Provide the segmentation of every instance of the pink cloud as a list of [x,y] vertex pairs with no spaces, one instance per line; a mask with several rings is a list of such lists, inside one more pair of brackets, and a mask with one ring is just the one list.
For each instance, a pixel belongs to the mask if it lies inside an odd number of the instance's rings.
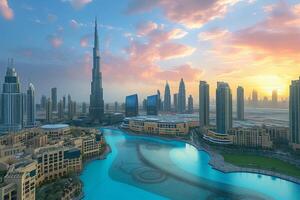
[[77,9],[81,9],[82,8],[88,4],[92,2],[92,0],[62,0],[62,2],[69,2],[73,8]]
[[233,33],[230,39],[230,43],[236,46],[250,48],[263,51],[267,54],[272,55],[284,55],[298,54],[300,51],[300,12],[298,12],[297,8],[300,4],[294,6],[290,6],[283,1],[278,2],[280,3],[275,4],[268,10],[269,14],[267,19],[253,26]]
[[89,45],[90,40],[94,37],[93,36],[92,34],[87,34],[89,35],[83,35],[85,36],[81,37],[80,42],[80,46],[83,47],[88,47]]
[[199,33],[198,38],[201,40],[213,40],[218,39],[222,38],[221,39],[229,33],[228,30],[225,29],[215,28],[213,29],[212,29],[208,31]]
[[8,20],[12,20],[14,16],[13,10],[9,7],[8,2],[8,0],[0,0],[0,12],[3,17]]
[[63,43],[63,39],[61,37],[54,35],[50,36],[49,35],[48,39],[50,43],[52,46],[52,47],[56,48],[60,47]]
[[229,7],[235,4],[241,0],[201,0],[203,1],[197,0],[183,0],[185,1],[179,0],[132,0],[129,5],[127,11],[130,14],[140,12],[146,12],[151,10],[156,7],[161,8],[165,16],[170,20],[174,22],[183,24],[190,28],[199,28],[206,23],[219,17],[223,17],[227,12]]

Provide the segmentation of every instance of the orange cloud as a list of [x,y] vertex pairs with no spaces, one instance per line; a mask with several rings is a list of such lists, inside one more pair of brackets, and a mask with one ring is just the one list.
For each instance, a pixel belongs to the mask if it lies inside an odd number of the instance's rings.
[[14,16],[13,11],[9,6],[8,4],[8,0],[0,0],[0,12],[3,17],[8,20],[12,20]]

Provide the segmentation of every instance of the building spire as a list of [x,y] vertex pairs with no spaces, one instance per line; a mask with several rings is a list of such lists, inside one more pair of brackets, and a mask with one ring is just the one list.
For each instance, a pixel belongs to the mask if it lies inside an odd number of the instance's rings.
[[94,48],[99,49],[98,38],[97,23],[97,17],[95,17],[95,25],[94,40]]

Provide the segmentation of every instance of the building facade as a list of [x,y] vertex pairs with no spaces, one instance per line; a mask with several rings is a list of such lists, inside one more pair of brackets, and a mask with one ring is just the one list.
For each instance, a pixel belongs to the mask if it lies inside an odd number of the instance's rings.
[[232,122],[233,124],[232,117],[232,95],[231,90],[228,84],[224,82],[219,82],[217,83],[216,96],[216,119],[217,129],[217,133],[224,134],[226,134],[228,130],[232,128]]
[[244,120],[244,88],[240,86],[238,86],[237,91],[237,119],[240,120]]
[[158,96],[156,95],[150,95],[152,96],[148,96],[147,99],[147,115],[158,115]]
[[30,83],[27,92],[27,121],[26,125],[27,127],[31,127],[35,126],[36,114],[35,95],[35,91],[34,87],[32,83]]
[[57,100],[58,102],[57,97],[57,88],[51,88],[51,97],[52,107],[52,111],[57,111]]
[[170,112],[171,110],[171,96],[170,87],[168,83],[169,82],[166,82],[164,94],[164,111],[166,112]]
[[188,98],[188,113],[192,114],[194,112],[193,105],[193,98],[191,94]]
[[8,68],[7,69],[3,85],[3,88],[1,96],[1,119],[0,126],[1,130],[6,132],[17,131],[21,129],[23,124],[23,94],[22,96],[20,85],[19,78],[15,69],[11,68],[13,65],[12,61],[11,61]]
[[209,86],[206,81],[200,81],[199,88],[199,115],[200,125],[201,127],[210,125],[209,124],[209,109],[210,103],[209,90]]
[[299,76],[299,80],[294,80],[292,81],[290,86],[289,107],[289,119],[290,137],[290,142],[293,148],[296,149],[300,149],[300,78]]
[[182,113],[184,113],[186,110],[186,95],[185,84],[182,78],[179,85],[178,100],[178,107],[177,112]]
[[137,116],[139,114],[138,103],[138,95],[136,94],[132,94],[134,95],[126,96],[125,103],[125,115],[126,117],[130,117]]
[[90,103],[89,112],[90,118],[92,121],[101,123],[103,121],[104,111],[103,89],[102,86],[102,74],[100,68],[100,58],[99,45],[97,27],[97,21],[96,19],[95,24],[94,41],[93,56],[93,60],[92,79],[91,86]]

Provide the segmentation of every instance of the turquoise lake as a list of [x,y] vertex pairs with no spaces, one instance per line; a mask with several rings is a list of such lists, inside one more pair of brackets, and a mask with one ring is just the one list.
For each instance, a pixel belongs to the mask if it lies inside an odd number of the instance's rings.
[[86,165],[80,177],[84,184],[84,200],[112,199],[151,200],[155,199],[202,200],[253,200],[251,199],[264,200],[270,199],[279,200],[300,200],[300,185],[274,177],[250,173],[223,173],[213,169],[208,163],[210,158],[208,154],[203,151],[199,151],[194,147],[183,142],[166,140],[143,136],[134,136],[126,134],[120,130],[108,129],[102,130],[107,143],[111,146],[112,151],[105,160],[98,160],[92,161]]

